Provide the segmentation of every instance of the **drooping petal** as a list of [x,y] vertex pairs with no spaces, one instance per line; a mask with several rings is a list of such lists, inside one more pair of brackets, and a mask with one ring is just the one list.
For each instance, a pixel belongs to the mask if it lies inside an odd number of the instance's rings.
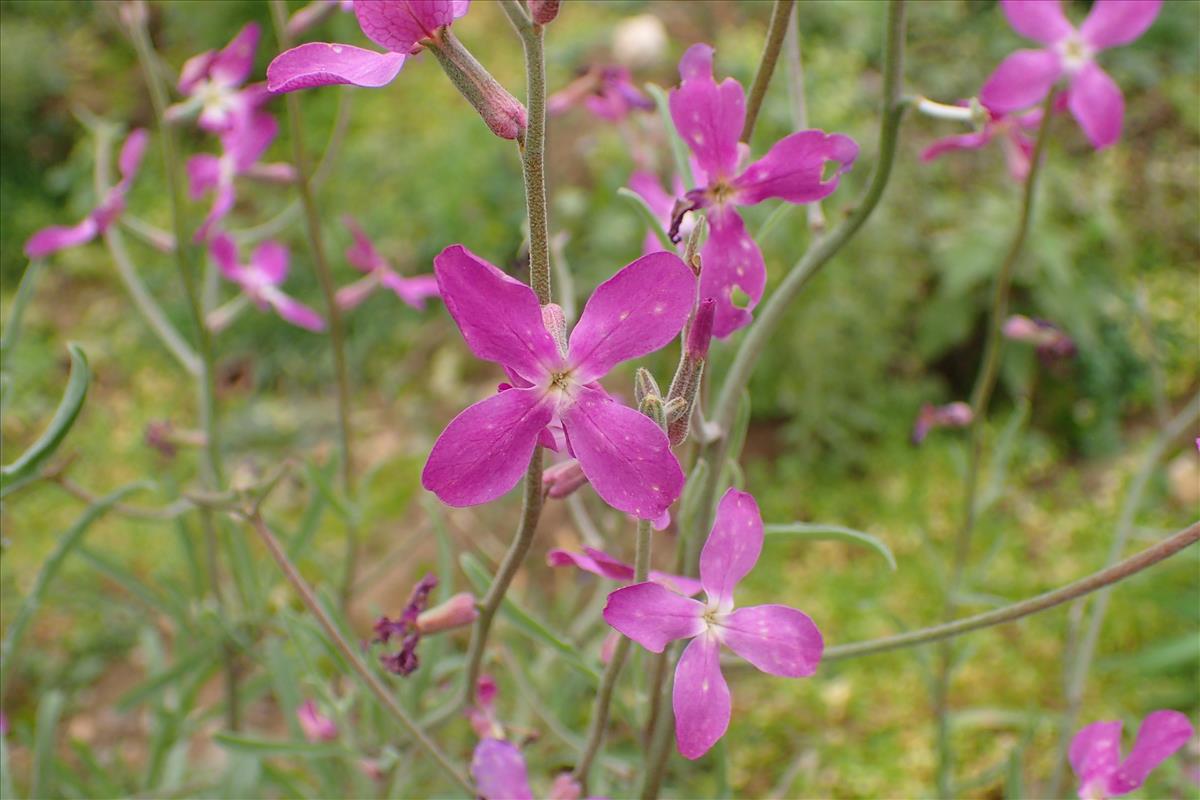
[[1019,50],[1006,57],[986,81],[979,94],[980,101],[988,109],[995,112],[1009,112],[1024,108],[1042,100],[1063,72],[1059,55],[1047,50]]
[[1075,29],[1063,14],[1059,0],[1002,0],[1002,8],[1010,24],[1017,33],[1025,37],[1043,44],[1053,44],[1071,35]]
[[535,384],[562,361],[551,336],[542,323],[542,314],[536,295],[528,286],[512,278],[461,245],[451,245],[434,258],[435,273],[442,298],[471,350],[477,357],[504,365]]
[[724,609],[732,608],[733,588],[755,565],[760,555],[763,541],[763,523],[756,501],[750,494],[731,487],[724,494],[718,506],[714,526],[700,554],[700,578],[710,600],[719,602]]
[[217,225],[232,209],[236,201],[236,190],[232,181],[220,180],[217,184],[213,204],[201,225],[194,234],[194,241],[199,242],[207,240]]
[[1121,135],[1124,110],[1124,100],[1120,89],[1108,74],[1092,61],[1082,67],[1072,78],[1068,95],[1068,107],[1088,138],[1096,149],[1102,149],[1115,143]]
[[677,665],[673,690],[673,707],[676,725],[676,738],[679,751],[686,758],[693,760],[705,754],[727,731],[731,714],[731,700],[728,687],[720,668],[720,646],[715,636],[705,634],[697,637],[686,647]]
[[145,129],[138,128],[131,131],[123,144],[118,157],[118,168],[122,178],[119,185],[126,189],[138,172],[148,143],[149,135]]
[[[700,297],[716,299],[716,306],[713,335],[723,339],[753,320],[751,312],[761,298],[766,282],[766,271],[761,251],[747,231],[740,215],[731,208],[713,208],[707,213],[711,233],[701,250],[702,269],[700,279]],[[734,303],[733,293],[735,286],[747,296],[746,307],[740,307]]]
[[533,795],[529,785],[525,761],[518,748],[510,742],[489,737],[483,739],[476,745],[469,769],[477,791],[486,800],[532,800]]
[[619,589],[609,594],[603,614],[605,621],[613,628],[652,652],[661,653],[670,641],[697,636],[707,628],[703,618],[705,606],[700,602],[675,593],[654,582],[643,582]]
[[[778,141],[764,157],[751,164],[732,184],[737,190],[736,203],[741,204],[754,204],[769,198],[779,198],[792,203],[809,203],[826,197],[837,188],[840,176],[851,168],[858,154],[859,148],[852,138],[839,134],[827,134],[819,130],[808,130],[792,134]],[[839,168],[824,182],[822,176],[827,161],[836,161]]]
[[737,654],[764,672],[784,677],[804,677],[815,673],[824,649],[823,637],[817,627],[809,617],[798,610],[782,605],[760,605],[736,609],[720,622],[716,631],[721,641]]
[[622,269],[597,287],[587,302],[570,337],[567,360],[575,369],[575,379],[585,384],[603,376],[619,363],[656,351],[678,336],[690,313],[695,294],[695,276],[677,255],[663,251],[643,256]]
[[277,94],[321,86],[345,84],[369,88],[378,88],[391,82],[402,68],[407,57],[404,53],[390,52],[382,53],[344,44],[314,42],[301,45],[286,51],[272,60],[267,69],[267,87],[269,92]]
[[289,268],[289,252],[285,246],[273,240],[263,241],[254,251],[250,262],[265,279],[268,283],[276,285],[281,284],[286,278]]
[[36,232],[27,242],[24,249],[26,256],[31,259],[40,258],[62,249],[78,246],[89,242],[99,234],[100,229],[94,217],[90,215],[74,226],[51,226]]
[[1151,771],[1185,745],[1194,735],[1193,726],[1185,714],[1172,710],[1159,710],[1148,715],[1139,728],[1134,746],[1109,779],[1109,791],[1114,795],[1127,793],[1141,786]]
[[261,35],[260,26],[254,21],[245,25],[228,45],[217,54],[209,68],[209,72],[213,79],[227,85],[239,85],[247,79],[252,71],[255,52]]
[[541,390],[512,388],[489,397],[467,408],[451,421],[435,443],[422,474],[422,486],[451,506],[468,506],[490,501],[510,490],[525,472],[541,431],[553,417],[553,407]]
[[367,272],[386,267],[387,263],[375,248],[371,240],[354,218],[349,215],[343,215],[343,224],[350,230],[354,242],[345,252],[345,257],[350,264],[362,271]]
[[271,114],[264,112],[256,112],[246,116],[243,121],[236,125],[226,134],[221,137],[223,147],[227,156],[232,159],[234,170],[240,175],[261,158],[278,133],[278,122]]
[[732,177],[736,170],[738,161],[738,141],[745,118],[745,98],[742,86],[730,77],[717,85],[713,76],[713,48],[705,44],[695,44],[687,50],[680,62],[681,85],[669,94],[669,108],[677,131],[695,155],[710,180]]
[[209,252],[222,274],[229,280],[240,284],[244,278],[243,268],[238,263],[238,256],[237,247],[232,238],[226,234],[221,233],[212,238],[209,244]]
[[1154,21],[1162,6],[1162,0],[1097,0],[1080,28],[1080,37],[1088,45],[1097,50],[1126,44],[1140,37]]
[[[547,553],[547,565],[552,566],[562,566],[570,564],[580,569],[608,579],[624,582],[632,581],[635,576],[634,567],[594,548],[585,547],[583,554],[561,549],[553,549]],[[694,579],[650,569],[648,578],[650,582],[657,583],[672,591],[682,595],[694,595],[701,591],[700,582]]]
[[325,329],[325,322],[318,312],[290,296],[273,286],[266,286],[259,289],[260,294],[283,319],[299,327],[319,333]]
[[423,39],[433,37],[438,28],[449,25],[467,12],[470,3],[465,0],[361,0],[356,0],[354,10],[363,33],[374,42],[394,52],[408,53]]
[[410,277],[403,277],[389,270],[383,270],[381,276],[381,283],[390,289],[406,304],[416,309],[421,310],[425,308],[426,300],[433,297],[438,297],[440,292],[436,277],[432,275],[425,275]]
[[613,400],[601,391],[584,385],[565,411],[560,411],[564,428],[572,451],[599,496],[612,507],[641,519],[654,520],[680,496],[685,475],[671,449],[666,433],[646,416]]
[[948,152],[963,150],[973,150],[982,149],[991,140],[992,136],[988,130],[946,137],[937,140],[924,150],[920,157],[923,162],[928,162],[941,156]]
[[1068,753],[1071,766],[1079,779],[1081,788],[1080,795],[1083,796],[1083,790],[1089,787],[1107,787],[1108,778],[1117,768],[1120,758],[1120,737],[1122,725],[1120,721],[1095,722],[1084,727],[1073,737]]

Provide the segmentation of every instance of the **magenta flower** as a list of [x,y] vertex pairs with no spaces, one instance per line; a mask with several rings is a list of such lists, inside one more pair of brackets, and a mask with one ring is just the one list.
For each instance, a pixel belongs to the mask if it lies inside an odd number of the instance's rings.
[[385,616],[380,618],[374,625],[375,637],[372,643],[387,644],[393,636],[401,640],[401,649],[394,653],[381,655],[380,662],[391,672],[406,677],[416,671],[420,664],[416,650],[423,632],[419,624],[420,616],[427,606],[430,594],[439,582],[434,574],[426,574],[412,589],[407,603],[397,620],[392,620]]
[[[675,127],[696,158],[702,174],[695,175],[699,187],[686,195],[689,204],[676,212],[677,219],[688,209],[705,208],[711,233],[702,250],[701,297],[716,297],[718,304],[714,334],[722,339],[748,323],[765,287],[766,275],[761,251],[747,232],[736,206],[756,204],[772,197],[795,203],[807,203],[822,199],[837,189],[840,175],[849,170],[858,154],[858,145],[847,136],[815,130],[794,133],[777,142],[764,157],[741,170],[740,165],[745,152],[738,142],[745,119],[745,98],[742,86],[730,77],[716,84],[712,68],[713,48],[702,43],[690,47],[680,62],[681,85],[670,93],[669,104]],[[732,294],[736,286],[750,298],[745,309],[735,305]],[[839,167],[827,181],[821,180],[826,161],[838,161]]]
[[[583,554],[561,549],[555,549],[548,551],[546,559],[548,566],[554,567],[572,565],[579,569],[607,579],[618,581],[626,584],[634,580],[635,575],[633,567],[595,548],[585,547]],[[651,570],[648,578],[649,582],[657,583],[678,594],[689,596],[697,594],[704,588],[699,580],[687,577]]]
[[382,285],[391,290],[406,304],[418,310],[424,309],[427,298],[439,296],[436,278],[432,275],[425,275],[408,278],[399,275],[378,252],[369,238],[353,218],[346,214],[342,220],[352,233],[354,244],[346,250],[345,255],[348,262],[367,275],[363,278],[338,290],[336,297],[339,308],[351,309],[359,305],[377,288]]
[[980,93],[980,101],[990,110],[1003,113],[1016,111],[1041,102],[1061,78],[1067,78],[1066,105],[1095,148],[1100,149],[1115,143],[1120,136],[1124,111],[1124,102],[1121,91],[1109,75],[1095,63],[1095,55],[1102,50],[1132,42],[1147,30],[1159,12],[1162,0],[1097,0],[1080,28],[1076,28],[1064,17],[1059,0],[1001,0],[1005,15],[1016,32],[1046,46],[1042,49],[1018,50],[1007,57],[988,78]]
[[468,592],[460,592],[438,605],[420,612],[416,619],[416,626],[421,635],[428,635],[469,625],[479,616],[475,596]]
[[561,90],[552,94],[547,100],[547,112],[552,115],[561,115],[577,105],[582,105],[595,116],[610,122],[621,122],[636,110],[653,110],[655,106],[652,100],[633,83],[628,69],[617,66],[592,66]]
[[1085,800],[1101,800],[1133,791],[1142,785],[1150,772],[1182,747],[1194,735],[1194,729],[1186,715],[1172,710],[1159,710],[1148,715],[1139,728],[1133,748],[1123,761],[1120,756],[1120,743],[1122,724],[1119,720],[1093,723],[1081,729],[1073,738],[1069,751],[1069,760],[1080,781],[1079,797]]
[[999,141],[1003,149],[1010,174],[1015,181],[1024,181],[1028,174],[1035,140],[1027,133],[1040,125],[1042,114],[1039,108],[1023,113],[1002,113],[987,111],[988,117],[982,129],[975,132],[942,138],[931,144],[921,155],[921,160],[927,162],[953,151],[980,150],[993,141]]
[[1046,320],[1027,317],[1019,314],[1010,316],[1002,325],[1002,332],[1005,337],[1011,340],[1033,345],[1037,354],[1042,361],[1047,363],[1075,356],[1076,346],[1072,338],[1056,325]]
[[36,232],[25,244],[24,251],[29,259],[41,258],[59,250],[81,245],[93,240],[117,220],[125,208],[125,198],[140,167],[148,140],[148,134],[143,128],[133,129],[125,141],[118,156],[118,168],[122,179],[109,190],[90,214],[75,226],[52,226]]
[[533,800],[533,794],[529,784],[527,770],[524,759],[518,747],[512,743],[498,738],[483,738],[475,748],[470,765],[470,771],[476,789],[485,800]]
[[811,676],[817,669],[824,647],[822,636],[810,617],[795,609],[780,605],[751,606],[734,610],[733,593],[737,583],[751,571],[760,556],[763,540],[763,523],[753,496],[730,487],[718,505],[716,521],[700,555],[700,579],[708,600],[704,603],[673,592],[654,582],[643,582],[610,593],[603,615],[609,625],[656,654],[676,639],[692,638],[677,663],[673,692],[677,745],[682,755],[691,760],[701,757],[724,735],[731,717],[730,693],[720,667],[720,651],[722,643],[763,672],[784,677]]
[[973,411],[967,402],[957,401],[941,406],[935,406],[927,403],[922,405],[914,424],[910,439],[914,445],[921,443],[931,430],[941,427],[960,428],[971,424],[973,417]]
[[313,700],[308,699],[297,710],[297,718],[305,736],[312,743],[332,741],[338,737],[338,729],[336,724],[332,719],[321,714]]
[[229,236],[222,233],[213,238],[209,246],[209,251],[225,277],[239,286],[249,299],[261,310],[273,309],[285,320],[300,327],[313,331],[323,331],[325,326],[324,321],[317,312],[284,293],[278,286],[286,279],[289,268],[289,254],[287,248],[274,241],[263,242],[254,251],[248,264],[239,263],[237,246]]
[[561,309],[552,304],[541,308],[532,289],[457,244],[435,257],[435,271],[443,300],[475,356],[504,365],[514,385],[468,408],[451,421],[435,443],[422,475],[422,485],[450,506],[468,506],[493,500],[516,485],[549,425],[561,423],[569,449],[602,499],[613,507],[643,519],[659,517],[680,494],[684,477],[665,434],[653,421],[610,397],[596,382],[619,363],[651,353],[666,345],[680,332],[691,310],[695,285],[693,274],[675,254],[659,253],[639,258],[596,288],[567,342]]
[[222,51],[208,51],[192,57],[182,67],[178,84],[179,91],[189,99],[168,109],[168,118],[179,118],[199,110],[198,125],[205,130],[215,133],[228,131],[254,112],[261,103],[261,87],[241,88],[253,69],[254,56],[261,34],[259,24],[252,22],[244,26]]

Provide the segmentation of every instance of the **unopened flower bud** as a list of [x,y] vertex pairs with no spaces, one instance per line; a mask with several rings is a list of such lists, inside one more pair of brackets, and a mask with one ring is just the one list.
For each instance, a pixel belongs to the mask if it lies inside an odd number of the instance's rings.
[[587,478],[577,460],[573,459],[548,467],[543,473],[543,491],[545,495],[551,498],[561,499],[569,495],[588,482]]
[[662,398],[657,395],[647,395],[639,404],[639,411],[644,415],[650,418],[661,428],[665,430],[667,426],[665,404]]
[[645,398],[650,396],[661,397],[661,392],[657,383],[652,374],[644,368],[639,367],[635,373],[635,401],[639,406]]
[[303,732],[308,741],[313,743],[331,741],[338,737],[338,729],[336,723],[331,719],[321,714],[313,700],[308,699],[297,710],[297,718]]
[[560,0],[530,0],[529,5],[530,14],[533,22],[539,25],[545,25],[554,20],[557,15],[559,10]]
[[449,28],[444,28],[436,40],[427,40],[426,44],[434,53],[444,71],[461,93],[473,106],[493,133],[505,139],[522,139],[527,125],[527,112],[523,105],[504,88],[474,57],[451,32]]
[[469,625],[479,616],[474,596],[469,591],[457,594],[440,604],[419,614],[416,621],[417,628],[422,635],[426,635]]
[[677,405],[668,411],[669,419],[668,436],[673,447],[685,442],[689,434],[692,412],[700,386],[709,345],[711,341],[715,314],[715,299],[706,297],[699,305],[688,327],[682,356],[668,394],[668,403],[683,402],[683,409]]
[[1002,332],[1007,339],[1034,345],[1038,356],[1045,362],[1072,357],[1076,351],[1075,343],[1062,329],[1050,322],[1040,319],[1033,319],[1020,315],[1012,315],[1003,323]]
[[971,424],[973,417],[973,412],[969,404],[960,400],[946,405],[936,407],[930,404],[923,405],[918,415],[911,436],[912,444],[920,444],[932,429],[939,427],[965,427]]
[[687,399],[682,397],[677,397],[667,402],[664,407],[668,424],[672,424],[683,418],[689,410],[689,405]]
[[575,780],[570,772],[561,772],[554,780],[551,787],[549,795],[549,800],[579,800],[582,796],[582,788],[578,781]]
[[713,333],[713,329],[715,313],[715,298],[705,298],[700,304],[689,328],[686,343],[686,353],[689,358],[705,360]]

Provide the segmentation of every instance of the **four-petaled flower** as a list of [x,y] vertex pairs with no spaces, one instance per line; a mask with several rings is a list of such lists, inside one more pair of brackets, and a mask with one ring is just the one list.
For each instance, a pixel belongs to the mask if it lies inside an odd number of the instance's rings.
[[278,286],[286,279],[289,268],[289,255],[286,247],[274,241],[263,242],[254,251],[249,262],[245,264],[239,263],[237,246],[227,234],[222,233],[214,237],[209,246],[210,253],[225,277],[239,286],[250,300],[261,310],[273,309],[286,321],[312,331],[323,331],[325,322],[317,312],[284,293]]
[[1015,32],[1046,46],[1042,49],[1019,50],[1007,56],[987,80],[980,93],[980,102],[990,110],[1002,113],[1016,111],[1042,101],[1061,77],[1068,78],[1066,105],[1096,149],[1114,144],[1120,136],[1124,111],[1124,101],[1120,89],[1108,74],[1095,63],[1095,56],[1101,50],[1130,43],[1145,32],[1159,12],[1162,0],[1098,0],[1078,30],[1063,15],[1060,0],[1001,0],[1004,12]]
[[342,220],[352,235],[354,242],[344,253],[349,263],[366,274],[363,278],[338,290],[336,297],[339,308],[351,309],[357,306],[378,287],[382,285],[393,291],[404,303],[418,310],[424,309],[427,298],[439,296],[436,278],[432,275],[423,275],[409,278],[399,275],[375,248],[371,240],[353,218],[346,214]]
[[655,106],[652,100],[632,82],[630,71],[626,68],[617,66],[592,66],[565,87],[547,98],[547,112],[552,115],[562,114],[580,103],[595,116],[611,122],[621,122],[636,110],[653,110]]
[[443,301],[475,356],[504,365],[513,385],[465,410],[449,423],[434,445],[422,475],[422,485],[451,506],[465,506],[488,502],[510,490],[522,476],[537,444],[551,438],[543,433],[552,423],[561,423],[567,446],[602,499],[615,508],[643,519],[658,518],[679,495],[685,479],[665,434],[652,420],[612,399],[596,382],[619,363],[657,351],[676,337],[689,317],[695,290],[695,276],[676,255],[663,252],[645,256],[625,267],[595,289],[567,342],[562,310],[554,304],[541,307],[533,290],[457,244],[435,257],[435,270]]
[[118,219],[125,208],[125,198],[132,182],[140,167],[148,140],[148,134],[143,128],[133,129],[125,141],[118,156],[118,164],[121,180],[109,190],[90,214],[75,226],[52,226],[36,232],[25,244],[24,253],[31,259],[40,258],[59,250],[85,244],[101,234]]
[[1075,734],[1069,749],[1069,760],[1080,782],[1078,795],[1085,800],[1100,800],[1128,793],[1141,786],[1151,771],[1182,747],[1194,735],[1194,729],[1186,715],[1174,710],[1160,710],[1147,715],[1139,728],[1133,748],[1125,759],[1121,760],[1120,745],[1122,724],[1119,720],[1091,723]]
[[[681,85],[669,94],[670,113],[678,133],[694,154],[701,174],[694,175],[698,188],[687,194],[688,203],[675,213],[681,216],[686,209],[706,209],[710,232],[702,250],[701,297],[716,297],[718,304],[714,334],[721,339],[750,322],[752,310],[762,296],[767,276],[761,251],[748,233],[735,206],[756,204],[772,197],[795,203],[807,203],[823,199],[837,188],[840,175],[850,169],[858,153],[858,145],[847,136],[815,130],[799,131],[778,141],[764,157],[741,170],[740,165],[748,149],[738,143],[746,113],[743,87],[730,77],[718,84],[713,77],[713,48],[702,43],[690,47],[680,62]],[[732,293],[736,286],[750,299],[745,309],[735,305]],[[838,169],[826,180],[821,180],[826,161],[838,162]]]
[[763,542],[763,525],[757,504],[750,494],[730,488],[721,499],[712,531],[700,555],[700,580],[708,598],[706,603],[672,592],[655,582],[638,583],[610,593],[603,615],[609,625],[653,652],[661,653],[672,640],[692,638],[679,660],[675,673],[673,696],[677,744],[682,755],[689,759],[699,758],[723,736],[729,724],[731,711],[730,693],[720,667],[720,652],[722,643],[765,673],[787,677],[811,676],[816,671],[825,644],[814,622],[800,611],[783,605],[764,605],[734,609],[733,594],[736,584],[751,571],[759,557]]
[[183,117],[199,110],[198,125],[208,132],[221,133],[238,126],[261,105],[262,85],[241,88],[253,69],[254,56],[261,34],[259,24],[252,22],[244,26],[225,48],[219,51],[206,51],[190,58],[181,68],[178,90],[189,99],[168,109],[167,114],[169,118]]
[[945,137],[934,142],[921,154],[921,160],[927,162],[953,151],[982,149],[993,141],[999,141],[1003,149],[1010,176],[1017,181],[1024,181],[1028,174],[1034,145],[1034,141],[1028,132],[1037,128],[1041,123],[1042,113],[1039,108],[1020,113],[1001,113],[985,109],[987,117],[981,130],[970,133]]

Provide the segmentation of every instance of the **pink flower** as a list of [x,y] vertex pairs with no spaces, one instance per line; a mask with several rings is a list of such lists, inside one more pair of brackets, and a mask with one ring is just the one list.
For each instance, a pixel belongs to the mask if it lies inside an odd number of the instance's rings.
[[473,730],[479,738],[504,738],[504,731],[495,714],[495,700],[498,692],[496,683],[492,675],[484,674],[479,677],[476,686],[476,696],[475,703],[467,709],[466,714]]
[[[633,567],[595,548],[585,547],[583,554],[560,549],[550,550],[547,554],[547,564],[552,567],[572,565],[579,569],[605,578],[623,583],[631,582],[635,575]],[[676,593],[689,596],[697,594],[703,589],[701,582],[688,577],[651,570],[648,577],[649,582],[657,583]]]
[[1039,103],[1062,77],[1067,79],[1067,106],[1095,148],[1100,149],[1115,143],[1120,136],[1124,111],[1124,102],[1120,89],[1108,74],[1095,63],[1095,55],[1104,49],[1129,43],[1141,36],[1159,13],[1162,0],[1096,0],[1089,15],[1078,30],[1064,17],[1059,0],[1001,0],[1004,11],[1015,32],[1046,46],[1042,49],[1018,50],[1007,57],[988,78],[980,93],[980,101],[990,110],[1003,113],[1015,111]]
[[278,286],[286,279],[289,268],[289,256],[287,248],[274,241],[263,242],[254,251],[248,264],[239,263],[237,246],[229,236],[222,233],[213,238],[209,246],[210,253],[226,278],[240,286],[243,291],[260,310],[274,309],[283,319],[295,325],[313,331],[323,331],[325,326],[324,321],[317,312],[284,293]]
[[673,640],[691,638],[678,663],[672,692],[678,749],[687,759],[698,759],[723,736],[729,724],[731,712],[730,694],[720,667],[720,651],[722,643],[763,672],[784,677],[811,676],[817,669],[824,647],[822,636],[810,618],[796,609],[780,605],[753,606],[734,610],[733,594],[735,586],[751,570],[759,558],[763,541],[763,523],[752,495],[730,488],[719,503],[715,523],[700,555],[700,580],[708,598],[705,603],[672,592],[655,582],[638,583],[612,592],[603,613],[609,625],[653,652],[660,653]]
[[1003,323],[1002,332],[1005,337],[1011,340],[1033,345],[1043,362],[1049,362],[1074,356],[1076,349],[1075,343],[1061,328],[1046,320],[1030,318],[1022,315],[1012,315]]
[[646,520],[660,516],[680,494],[684,476],[664,433],[653,421],[610,397],[596,382],[619,363],[654,352],[678,335],[691,310],[696,279],[676,255],[661,252],[637,259],[595,289],[568,341],[561,310],[554,304],[541,308],[532,289],[457,244],[435,257],[435,271],[443,300],[475,356],[504,365],[513,385],[472,406],[452,420],[435,443],[422,475],[422,485],[451,506],[467,506],[494,500],[517,484],[548,425],[561,424],[569,449],[602,499],[615,508]]
[[121,180],[107,192],[93,211],[79,223],[73,226],[52,226],[36,232],[25,244],[24,253],[31,259],[41,258],[59,250],[85,244],[102,233],[117,220],[125,208],[125,198],[132,182],[140,167],[148,140],[148,134],[143,128],[132,130],[122,146],[118,159],[118,164]]
[[597,117],[612,122],[621,122],[636,110],[654,110],[654,102],[633,83],[628,69],[616,66],[592,66],[561,90],[552,94],[547,100],[547,112],[552,115],[559,115],[581,104]]
[[[752,310],[761,297],[767,279],[762,254],[746,230],[736,206],[756,204],[773,197],[797,204],[823,199],[836,189],[840,175],[850,169],[858,153],[858,145],[847,136],[811,130],[794,133],[777,142],[764,157],[741,170],[740,165],[748,150],[738,143],[745,117],[745,99],[742,87],[732,77],[716,84],[712,69],[713,49],[704,43],[690,47],[680,62],[681,85],[670,93],[669,104],[675,127],[696,158],[701,172],[695,176],[699,187],[686,195],[689,204],[676,211],[676,222],[689,209],[706,208],[710,232],[701,253],[702,261],[700,296],[716,298],[718,303],[714,334],[722,339],[750,322]],[[745,309],[735,305],[731,294],[736,286],[750,298]],[[821,179],[826,161],[838,161],[839,167],[827,181]]]
[[228,131],[256,110],[261,103],[262,86],[241,88],[253,69],[254,56],[261,34],[259,24],[252,22],[244,26],[222,51],[207,51],[192,57],[181,68],[178,89],[188,100],[167,109],[167,118],[181,118],[199,110],[198,124],[202,129],[215,133]]
[[1141,724],[1133,748],[1123,761],[1120,756],[1121,721],[1096,722],[1082,728],[1073,738],[1069,751],[1069,760],[1080,781],[1079,796],[1085,800],[1099,800],[1128,793],[1140,787],[1152,770],[1182,747],[1194,735],[1194,730],[1186,715],[1172,710],[1161,710],[1149,714]]
[[958,401],[940,406],[935,406],[927,403],[922,405],[915,422],[911,437],[912,444],[920,444],[932,429],[940,427],[950,427],[959,428],[968,426],[973,418],[973,411],[967,402]]
[[338,728],[334,721],[319,712],[314,701],[310,699],[304,702],[297,710],[297,718],[306,738],[312,743],[331,741],[338,737]]
[[475,748],[469,769],[477,791],[486,800],[533,800],[533,794],[529,784],[527,770],[524,759],[518,747],[513,743],[495,738],[483,738]]
[[1028,174],[1034,142],[1027,132],[1040,126],[1042,114],[1038,108],[1024,113],[1002,113],[987,111],[988,117],[982,129],[976,132],[942,138],[931,144],[921,155],[921,160],[927,162],[953,151],[982,149],[993,141],[999,141],[1004,151],[1010,175],[1017,181],[1024,181]]
[[336,298],[339,308],[352,309],[358,305],[378,287],[382,285],[393,291],[404,303],[418,310],[424,309],[427,298],[439,296],[436,278],[430,274],[408,278],[400,276],[377,251],[369,238],[353,218],[346,214],[342,220],[352,233],[354,244],[346,250],[345,255],[348,262],[367,275],[363,278],[338,290]]
[[461,592],[438,605],[420,612],[416,620],[417,629],[423,636],[465,626],[470,624],[479,616],[475,598],[470,592]]

